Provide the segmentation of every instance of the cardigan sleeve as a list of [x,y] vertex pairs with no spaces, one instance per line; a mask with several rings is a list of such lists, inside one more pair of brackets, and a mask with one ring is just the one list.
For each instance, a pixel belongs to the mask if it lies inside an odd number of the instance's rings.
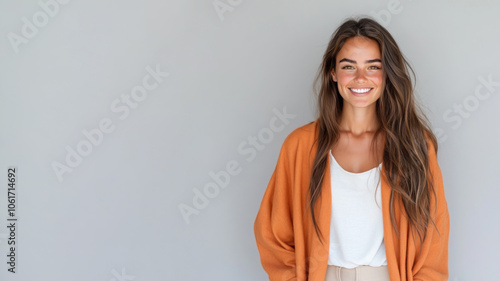
[[431,215],[434,220],[435,225],[429,222],[427,233],[423,246],[423,250],[419,259],[422,261],[421,266],[414,275],[414,281],[447,281],[449,276],[448,267],[448,246],[450,226],[450,219],[444,189],[441,171],[437,161],[437,156],[435,151],[433,145],[429,145],[429,161],[432,178],[437,200],[434,200],[434,196],[431,197]]
[[279,155],[277,164],[266,189],[256,218],[254,224],[254,232],[262,266],[269,276],[269,281],[289,281],[296,280],[296,269],[292,209],[292,186],[293,182],[292,178],[291,167],[284,144],[283,145]]

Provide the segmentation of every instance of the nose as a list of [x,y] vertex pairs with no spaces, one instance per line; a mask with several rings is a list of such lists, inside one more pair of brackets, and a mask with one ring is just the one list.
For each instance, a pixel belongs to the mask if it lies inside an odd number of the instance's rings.
[[364,70],[360,69],[359,68],[356,72],[354,79],[357,82],[363,82],[367,80],[366,78],[366,74]]

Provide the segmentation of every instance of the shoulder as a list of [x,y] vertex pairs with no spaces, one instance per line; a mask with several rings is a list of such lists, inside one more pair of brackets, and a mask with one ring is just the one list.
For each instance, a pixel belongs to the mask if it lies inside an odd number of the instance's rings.
[[301,126],[295,129],[287,135],[282,145],[278,161],[278,165],[286,167],[293,170],[296,173],[300,173],[309,171],[313,162],[315,155],[317,128],[317,120]]
[[283,148],[290,149],[295,149],[301,147],[306,148],[304,147],[309,147],[309,148],[313,145],[316,138],[317,125],[318,121],[316,120],[299,127],[293,130],[285,139],[283,143]]

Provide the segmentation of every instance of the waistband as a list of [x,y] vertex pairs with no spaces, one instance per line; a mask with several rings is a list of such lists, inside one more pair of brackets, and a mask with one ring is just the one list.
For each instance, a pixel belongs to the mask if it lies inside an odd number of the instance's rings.
[[364,265],[353,268],[349,268],[341,267],[334,265],[328,265],[326,274],[325,281],[373,281],[390,281],[388,269],[387,265],[376,267],[368,266]]

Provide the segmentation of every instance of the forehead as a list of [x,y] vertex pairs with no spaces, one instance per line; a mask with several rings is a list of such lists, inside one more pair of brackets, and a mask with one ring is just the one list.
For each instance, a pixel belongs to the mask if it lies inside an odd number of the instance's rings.
[[381,59],[380,49],[378,43],[374,40],[369,38],[357,36],[347,39],[337,55],[336,59],[337,63],[340,59],[346,58],[357,61],[358,63],[373,59]]

